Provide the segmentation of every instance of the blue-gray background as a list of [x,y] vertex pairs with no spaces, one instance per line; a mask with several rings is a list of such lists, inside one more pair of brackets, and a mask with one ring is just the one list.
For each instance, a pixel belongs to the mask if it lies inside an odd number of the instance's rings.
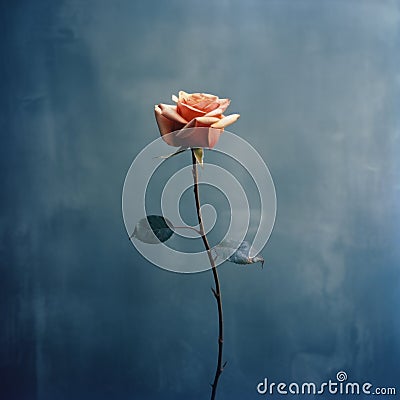
[[158,135],[152,106],[180,90],[212,92],[232,99],[230,110],[243,115],[232,130],[253,144],[268,163],[276,185],[279,209],[274,233],[263,252],[267,260],[264,270],[225,265],[220,268],[225,311],[226,337],[225,358],[229,362],[220,382],[219,399],[256,399],[255,385],[266,376],[273,381],[322,381],[334,378],[338,370],[346,370],[350,380],[400,388],[399,252],[400,226],[399,112],[400,100],[400,3],[396,1],[276,1],[254,0],[245,1],[12,0],[1,2],[0,27],[1,54],[0,161],[1,190],[0,245],[0,397],[5,400],[106,399],[207,399],[216,357],[216,308],[210,290],[212,274],[183,275],[166,272],[147,263],[128,242],[121,215],[121,193],[124,177],[135,155]]

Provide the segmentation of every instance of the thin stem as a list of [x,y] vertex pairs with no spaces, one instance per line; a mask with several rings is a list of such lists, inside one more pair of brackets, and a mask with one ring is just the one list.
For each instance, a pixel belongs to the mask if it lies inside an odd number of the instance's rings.
[[[189,229],[194,231],[201,236],[201,231],[193,227],[189,226],[172,226],[173,229]],[[129,240],[131,240],[135,234],[135,230],[130,236],[129,234]]]
[[219,327],[218,346],[218,351],[217,366],[212,387],[211,400],[215,400],[218,382],[226,363],[222,364],[223,346],[223,315],[222,302],[219,279],[214,259],[212,255],[210,246],[205,232],[201,214],[201,210],[198,180],[197,162],[193,149],[192,151],[193,176],[194,182],[194,191],[197,213],[201,237],[205,246],[212,269],[215,286],[212,290],[217,303]]
[[200,230],[197,229],[193,227],[189,226],[173,226],[174,229],[189,229],[194,231],[200,235],[201,235],[201,234]]

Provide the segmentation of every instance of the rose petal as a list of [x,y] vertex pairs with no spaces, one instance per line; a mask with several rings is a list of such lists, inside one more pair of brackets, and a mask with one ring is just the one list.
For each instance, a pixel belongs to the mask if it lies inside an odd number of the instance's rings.
[[169,134],[174,131],[174,122],[171,121],[164,117],[159,113],[155,109],[155,114],[156,120],[160,133],[163,138],[169,145],[173,146],[175,145],[168,140],[169,139],[173,140],[172,139],[172,135]]
[[208,139],[209,143],[208,147],[212,149],[217,143],[219,140],[220,136],[223,132],[223,130],[219,129],[211,128],[210,126],[209,130],[209,134]]
[[221,112],[223,112],[227,109],[230,104],[230,99],[219,99],[219,109],[220,107],[223,111]]
[[164,104],[160,104],[158,105],[161,110],[163,116],[173,121],[181,123],[186,124],[188,121],[180,115],[177,111],[177,106]]
[[189,94],[184,91],[182,91],[182,90],[178,92],[178,100],[181,101],[186,100],[188,98]]
[[232,115],[226,116],[224,117],[217,122],[211,125],[212,128],[216,128],[221,129],[226,127],[232,124],[237,121],[240,116],[239,114],[230,114]]
[[173,120],[169,119],[164,116],[160,107],[156,105],[155,108],[155,116],[158,127],[161,135],[168,144],[174,146],[174,144],[165,139],[164,135],[170,136],[168,134],[171,132],[181,129],[184,125],[183,123],[177,122]]
[[183,127],[183,129],[187,128],[196,127],[208,127],[220,121],[220,119],[215,117],[205,116],[201,116],[203,117],[198,117],[189,122],[188,124]]
[[184,118],[188,121],[190,121],[197,117],[204,116],[206,113],[203,111],[197,109],[187,104],[181,103],[180,100],[177,104],[177,112]]
[[179,91],[179,102],[189,105],[196,108],[198,104],[204,102],[204,106],[208,105],[210,103],[218,102],[218,96],[213,95],[205,93],[192,93],[190,94],[183,91]]
[[214,110],[209,112],[204,116],[209,117],[218,117],[218,119],[219,119],[223,118],[221,116],[223,112],[224,111],[220,108],[218,108]]
[[170,135],[174,135],[173,141],[175,146],[198,147],[202,147],[213,148],[219,139],[220,134],[222,133],[222,129],[211,128],[210,125],[214,123],[219,121],[219,119],[214,117],[198,117],[188,123],[184,128],[177,132],[174,132]]
[[207,113],[216,109],[219,108],[219,103],[218,101],[212,102],[208,102],[208,105],[204,100],[201,105],[196,105],[196,108],[198,108],[206,112]]
[[184,99],[186,104],[193,106],[198,103],[202,101],[203,98],[202,97],[200,93],[195,93],[191,94],[187,94],[186,98],[185,96]]
[[213,148],[219,140],[220,133],[224,132],[220,129],[213,128],[207,127],[201,127],[197,126],[191,128],[183,129],[174,137],[175,146],[179,145],[189,147],[202,147]]
[[187,93],[183,91],[179,91],[178,96],[172,94],[172,100],[178,104],[174,105],[160,104],[155,106],[155,114],[157,123],[161,134],[166,143],[172,146],[197,147],[207,147],[211,148],[215,146],[225,127],[233,123],[239,118],[239,114],[234,114],[227,116],[223,116],[223,112],[226,110],[230,103],[230,99],[220,99],[216,96],[205,93]]
[[204,99],[205,99],[215,102],[213,101],[218,101],[218,96],[210,94],[204,93],[200,93],[200,96]]

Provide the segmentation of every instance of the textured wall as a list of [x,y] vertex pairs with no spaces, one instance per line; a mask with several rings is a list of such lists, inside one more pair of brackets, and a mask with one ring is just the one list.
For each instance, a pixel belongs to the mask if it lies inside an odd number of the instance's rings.
[[400,181],[399,157],[400,14],[399,1],[263,1],[196,1],[18,0],[1,2],[0,121],[0,398],[6,400],[207,399],[216,357],[216,308],[210,292],[211,273],[187,276],[169,273],[147,263],[127,241],[121,214],[121,192],[125,175],[135,155],[158,134],[153,115],[154,103],[169,102],[171,93],[179,90],[212,92],[232,99],[231,111],[243,115],[232,130],[255,146],[271,168],[279,200],[276,227],[263,253],[267,260],[264,270],[225,265],[220,270],[225,307],[227,368],[221,378],[219,399],[259,399],[254,387],[265,375],[277,381],[325,381],[343,368],[352,380],[368,380],[380,386],[398,384],[400,349],[399,297]]

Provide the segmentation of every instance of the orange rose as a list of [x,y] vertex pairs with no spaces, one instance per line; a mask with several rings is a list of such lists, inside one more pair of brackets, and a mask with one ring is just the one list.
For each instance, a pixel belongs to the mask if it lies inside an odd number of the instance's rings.
[[172,99],[177,105],[159,104],[155,106],[155,116],[161,135],[167,144],[176,147],[204,147],[213,148],[219,140],[219,136],[223,132],[224,128],[234,123],[239,118],[240,114],[222,115],[230,103],[230,99],[220,99],[216,96],[203,93],[197,93],[189,94],[180,90],[178,98],[173,94]]

